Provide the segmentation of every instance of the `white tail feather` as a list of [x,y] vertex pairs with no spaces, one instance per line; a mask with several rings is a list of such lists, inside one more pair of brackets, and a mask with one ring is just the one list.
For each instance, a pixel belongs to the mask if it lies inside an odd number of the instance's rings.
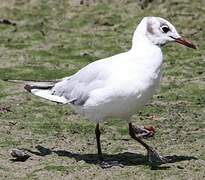
[[35,95],[46,99],[52,101],[64,104],[68,103],[68,100],[66,98],[54,95],[53,96],[51,90],[34,89],[31,89],[31,93]]

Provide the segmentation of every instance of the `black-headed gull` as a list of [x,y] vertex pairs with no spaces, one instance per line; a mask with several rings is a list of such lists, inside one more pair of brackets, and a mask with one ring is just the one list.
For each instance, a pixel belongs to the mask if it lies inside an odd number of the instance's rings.
[[132,47],[129,51],[115,55],[111,57],[99,60],[92,63],[83,68],[73,75],[65,78],[55,84],[42,86],[32,85],[26,85],[25,89],[34,94],[43,98],[60,103],[66,104],[70,104],[75,111],[97,124],[95,129],[99,159],[103,162],[103,158],[101,149],[99,123],[110,117],[115,117],[124,120],[128,123],[129,131],[130,136],[146,148],[148,154],[148,158],[150,162],[166,163],[167,159],[161,156],[151,147],[144,142],[141,138],[152,136],[154,132],[152,128],[140,128],[132,124],[130,120],[131,116],[141,109],[153,95],[160,82],[161,72],[161,68],[163,60],[163,56],[160,47],[168,42],[176,42],[191,48],[196,48],[193,44],[181,38],[172,24],[163,18],[157,17],[144,17],[136,29],[132,41]]

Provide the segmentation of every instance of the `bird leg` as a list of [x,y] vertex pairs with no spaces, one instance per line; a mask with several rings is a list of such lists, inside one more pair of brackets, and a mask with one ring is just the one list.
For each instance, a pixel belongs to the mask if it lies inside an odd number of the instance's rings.
[[136,126],[132,125],[132,129],[135,134],[135,136],[139,138],[143,138],[145,139],[151,137],[153,137],[155,132],[155,129],[151,126],[144,126],[143,128],[141,127]]
[[113,166],[118,166],[122,167],[123,165],[118,163],[118,161],[105,161],[103,157],[101,148],[100,137],[101,133],[99,127],[99,122],[98,124],[97,122],[95,131],[97,144],[98,153],[98,157],[100,161],[100,164],[101,168],[109,168]]
[[169,160],[168,159],[159,155],[153,148],[148,145],[137,136],[136,137],[136,132],[135,127],[131,124],[133,123],[129,123],[129,133],[131,137],[137,141],[143,146],[146,148],[147,152],[147,156],[150,163],[154,164],[158,163],[156,164],[160,164],[167,163]]
[[95,131],[97,144],[98,154],[98,158],[101,160],[103,160],[101,148],[100,137],[101,133],[99,127],[99,122],[98,124],[97,122]]

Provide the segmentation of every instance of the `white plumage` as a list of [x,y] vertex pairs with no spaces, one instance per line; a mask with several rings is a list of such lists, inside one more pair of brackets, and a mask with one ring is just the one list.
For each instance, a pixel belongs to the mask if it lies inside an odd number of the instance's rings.
[[[145,17],[137,27],[132,40],[132,47],[129,51],[107,58],[93,62],[80,70],[75,74],[60,81],[51,87],[33,86],[26,86],[25,88],[33,93],[33,94],[49,100],[65,104],[69,103],[74,109],[78,113],[86,117],[97,124],[96,131],[96,136],[98,140],[97,133],[99,129],[98,123],[109,117],[117,117],[129,122],[131,116],[143,107],[153,95],[160,82],[161,69],[163,58],[160,46],[170,41],[174,41],[185,45],[192,48],[195,48],[195,46],[181,38],[173,25],[164,19],[157,17]],[[132,127],[134,127],[130,122],[129,127],[131,136],[142,144],[148,150],[149,160],[154,158],[163,161],[163,159],[151,148],[135,136],[140,132]],[[101,149],[99,145],[98,150],[98,154],[101,155]]]
[[[133,42],[134,44],[133,48],[127,52],[123,53],[104,59],[93,62],[82,69],[72,76],[67,78],[55,84],[53,88],[49,90],[33,89],[30,91],[36,95],[56,102],[65,103],[73,102],[72,106],[77,112],[91,120],[97,122],[101,121],[109,117],[118,117],[127,120],[138,110],[142,107],[153,94],[159,83],[162,60],[162,54],[160,48],[149,42],[145,41],[139,41]],[[141,36],[140,39],[144,39]]]

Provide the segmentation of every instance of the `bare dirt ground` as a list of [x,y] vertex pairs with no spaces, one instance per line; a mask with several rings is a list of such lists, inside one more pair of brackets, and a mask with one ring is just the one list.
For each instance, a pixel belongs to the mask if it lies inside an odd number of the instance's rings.
[[[1,0],[0,5],[0,121],[0,179],[103,179],[158,179],[165,179],[174,180],[183,179],[200,180],[205,178],[205,98],[204,94],[205,90],[205,44],[204,40],[205,14],[204,0],[162,1],[164,0],[142,1],[127,0],[123,1],[81,1],[58,0]],[[133,117],[133,123],[141,125],[154,125],[157,131],[155,137],[145,141],[153,146],[163,155],[172,157],[173,162],[152,168],[147,161],[145,151],[140,145],[129,138],[127,124],[116,119],[111,119],[101,125],[102,135],[102,148],[106,159],[119,161],[124,167],[117,166],[107,169],[100,168],[98,164],[94,131],[95,125],[77,115],[67,106],[60,106],[33,96],[24,91],[23,84],[9,82],[5,79],[34,80],[45,80],[62,78],[75,72],[85,65],[98,59],[106,57],[128,50],[131,45],[131,38],[137,24],[145,16],[161,16],[171,21],[183,36],[193,41],[199,48],[195,51],[173,44],[163,47],[164,57],[163,77],[160,89],[143,111]],[[18,148],[23,150],[31,156],[24,162],[16,161],[10,156],[9,151],[14,148]]]

